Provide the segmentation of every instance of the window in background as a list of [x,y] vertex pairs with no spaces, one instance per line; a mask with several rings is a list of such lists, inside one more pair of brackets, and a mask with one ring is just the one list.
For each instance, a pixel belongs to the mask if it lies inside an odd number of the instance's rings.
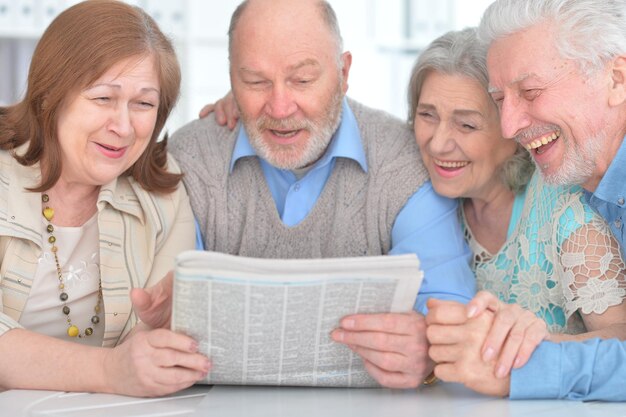
[[420,51],[434,39],[448,31],[478,25],[483,12],[493,0],[438,0],[368,0],[363,8],[355,8],[355,2],[342,0],[330,0],[337,12],[345,42],[346,49],[351,50],[354,55],[349,94],[354,98],[374,107],[383,109],[403,119],[407,117],[407,102],[406,93],[411,70]]

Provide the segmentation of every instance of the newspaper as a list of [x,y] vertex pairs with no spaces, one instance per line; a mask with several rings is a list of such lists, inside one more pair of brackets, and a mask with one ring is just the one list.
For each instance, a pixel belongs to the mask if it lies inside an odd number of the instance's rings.
[[212,368],[206,379],[200,382],[208,384],[371,387],[379,386],[367,373],[359,356],[344,345],[332,341],[330,334],[344,316],[355,313],[407,312],[412,309],[423,277],[417,257],[413,255],[297,260],[259,259],[228,255],[214,252],[188,251],[177,256],[175,271],[172,329],[188,334],[199,342],[199,350],[212,359]]

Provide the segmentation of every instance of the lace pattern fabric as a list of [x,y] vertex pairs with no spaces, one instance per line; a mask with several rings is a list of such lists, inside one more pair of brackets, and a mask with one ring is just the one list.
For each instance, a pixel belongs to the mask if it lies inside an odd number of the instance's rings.
[[498,253],[492,255],[474,238],[461,212],[462,221],[465,237],[474,255],[473,266],[476,276],[478,289],[490,291],[505,303],[516,303],[529,310],[545,321],[550,332],[576,334],[586,331],[580,314],[603,313],[612,306],[621,304],[626,295],[626,266],[620,252],[618,244],[605,221],[586,204],[580,187],[557,187],[546,185],[537,172],[527,187],[523,210],[516,227]]

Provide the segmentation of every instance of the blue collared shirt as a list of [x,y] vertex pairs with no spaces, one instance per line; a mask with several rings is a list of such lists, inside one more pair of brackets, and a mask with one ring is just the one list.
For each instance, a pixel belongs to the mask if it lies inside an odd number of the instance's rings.
[[605,340],[596,338],[582,342],[564,342],[558,343],[542,342],[532,355],[530,360],[524,367],[513,370],[511,376],[510,399],[544,399],[552,398],[580,400],[626,401],[626,342],[615,339]]
[[[424,273],[424,279],[415,304],[415,310],[426,313],[426,299],[433,297],[466,303],[475,294],[475,281],[469,265],[471,253],[461,234],[457,212],[457,201],[439,196],[435,193],[430,182],[426,182],[407,202],[398,214],[392,230],[390,255],[412,253],[417,254]],[[348,158],[356,161],[364,171],[368,171],[367,161],[356,119],[345,99],[342,108],[342,120],[326,152],[299,181],[292,171],[279,169],[260,158],[260,164],[282,221],[286,226],[295,226],[305,219],[316,203],[333,169],[337,158]],[[257,155],[244,129],[240,129],[231,160],[231,172],[239,158]],[[198,230],[199,246],[203,240]]]
[[587,200],[590,206],[604,218],[608,224],[613,234],[619,243],[621,252],[624,259],[626,259],[626,230],[623,223],[626,217],[626,138],[625,137],[617,153],[599,184],[596,190],[592,193],[584,191]]

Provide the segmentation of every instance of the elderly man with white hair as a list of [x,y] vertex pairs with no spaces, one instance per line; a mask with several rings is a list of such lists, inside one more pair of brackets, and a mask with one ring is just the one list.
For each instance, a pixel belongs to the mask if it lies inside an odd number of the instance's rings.
[[431,297],[467,302],[474,294],[474,279],[468,264],[470,253],[462,237],[457,214],[457,203],[434,193],[409,125],[382,112],[368,108],[346,97],[352,54],[343,51],[337,18],[329,4],[321,0],[246,0],[233,13],[229,33],[230,85],[242,119],[234,131],[218,125],[214,116],[192,122],[173,135],[170,149],[180,162],[205,249],[237,255],[265,258],[318,258],[416,253],[425,275],[413,311],[405,313],[358,314],[343,317],[331,339],[345,345],[361,357],[368,373],[383,386],[399,388],[415,387],[432,380],[425,329],[426,300]]

